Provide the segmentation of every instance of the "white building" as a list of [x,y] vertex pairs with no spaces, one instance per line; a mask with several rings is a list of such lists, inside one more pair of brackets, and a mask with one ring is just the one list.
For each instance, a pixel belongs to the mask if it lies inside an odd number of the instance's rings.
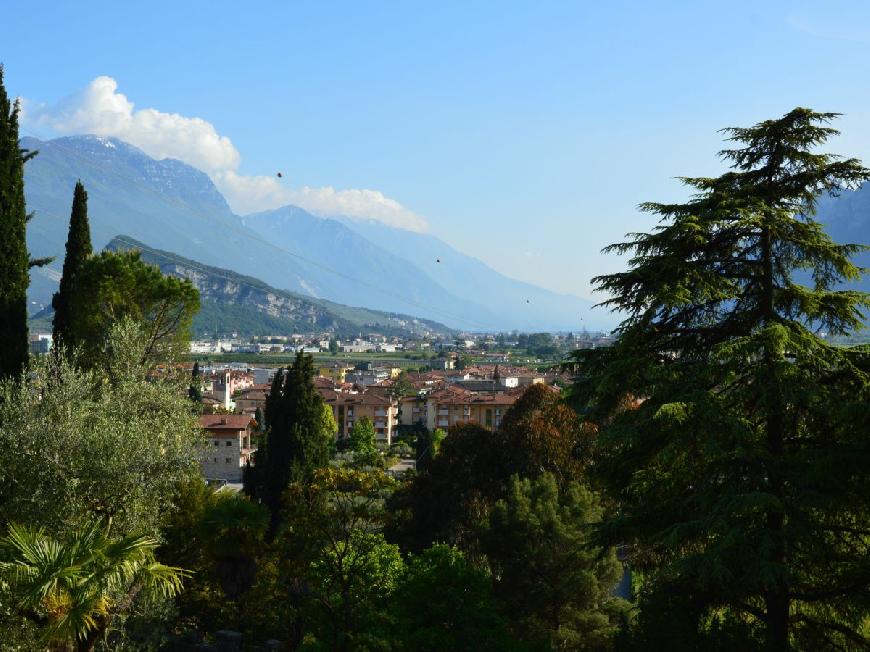
[[204,415],[199,418],[199,423],[205,432],[201,452],[201,462],[204,477],[208,479],[222,479],[228,482],[237,483],[242,481],[243,470],[255,449],[251,441],[251,415]]

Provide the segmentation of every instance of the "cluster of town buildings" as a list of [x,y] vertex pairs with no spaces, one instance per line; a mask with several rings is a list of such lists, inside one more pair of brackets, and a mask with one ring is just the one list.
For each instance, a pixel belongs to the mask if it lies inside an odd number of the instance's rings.
[[[459,371],[454,369],[436,369],[426,372],[403,372],[397,367],[350,366],[331,364],[319,368],[314,384],[332,411],[337,426],[336,439],[346,438],[356,422],[365,417],[373,424],[378,442],[385,448],[389,447],[400,430],[419,428],[448,430],[457,424],[474,423],[493,432],[498,430],[506,412],[530,384],[553,383],[559,377],[554,373],[540,373],[530,369],[492,365],[479,365]],[[206,414],[200,417],[200,424],[206,433],[206,445],[201,458],[205,477],[240,483],[244,468],[255,449],[252,438],[257,425],[255,419],[258,409],[264,411],[274,370],[224,367],[202,369],[202,393]]]
[[[328,352],[348,354],[417,352],[456,351],[487,357],[488,362],[507,362],[512,352],[523,347],[516,334],[461,334],[451,337],[444,334],[429,333],[425,335],[389,336],[378,333],[366,333],[350,339],[337,339],[330,332],[297,334],[243,337],[233,334],[229,336],[192,340],[188,350],[193,354],[213,354],[234,353],[239,354],[294,353],[301,351],[308,353]],[[614,337],[606,333],[575,333],[558,333],[551,336],[554,348],[564,351],[610,345]],[[36,354],[49,352],[52,344],[51,332],[33,331],[30,337],[31,352]]]
[[[422,351],[451,350],[479,354],[484,354],[497,350],[505,351],[522,346],[516,334],[484,335],[461,334],[454,337],[432,334],[424,337],[417,334],[404,337],[383,335],[378,333],[361,334],[353,339],[336,339],[331,333],[308,333],[302,334],[261,336],[250,338],[232,337],[194,340],[190,344],[190,352],[196,354],[243,353],[294,353],[301,350],[307,353],[332,351],[336,353],[354,354],[367,353],[397,353],[407,351]],[[612,342],[612,336],[606,333],[558,333],[551,336],[553,346],[561,350],[569,350],[608,345]]]
[[[190,350],[194,353],[330,352],[350,354],[410,351],[423,352],[428,371],[403,371],[382,361],[356,364],[333,362],[320,367],[314,383],[335,417],[337,439],[346,438],[359,419],[368,418],[374,426],[378,442],[387,449],[401,429],[447,430],[460,423],[473,423],[494,432],[498,430],[506,412],[529,385],[537,383],[554,383],[557,377],[515,365],[524,335],[512,340],[512,334],[461,335],[457,337],[415,335],[404,339],[371,333],[346,341],[335,340],[329,333],[266,336],[243,340],[238,338],[191,341]],[[264,409],[275,369],[228,364],[202,369],[200,393],[204,412],[199,421],[206,434],[202,462],[205,477],[240,483],[243,471],[255,452],[256,413]],[[603,334],[555,334],[550,341],[560,350],[610,345],[610,337]],[[51,349],[51,333],[33,332],[30,343],[32,353],[45,353]],[[469,354],[481,362],[459,369]]]
[[[237,337],[193,340],[190,344],[190,352],[198,354],[221,353],[287,353],[301,351],[309,353],[333,350],[342,353],[367,353],[371,352],[390,353],[402,351],[409,340],[397,337],[389,337],[375,333],[346,340],[331,339],[329,332],[320,334],[303,334],[263,336],[252,338],[241,338]],[[414,339],[411,346],[416,349],[420,340]],[[427,341],[425,349],[430,345]]]

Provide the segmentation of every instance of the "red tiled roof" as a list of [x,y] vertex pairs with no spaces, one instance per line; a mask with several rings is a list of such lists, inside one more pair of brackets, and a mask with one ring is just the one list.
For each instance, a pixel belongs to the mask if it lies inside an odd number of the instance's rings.
[[371,392],[357,393],[338,392],[330,390],[319,390],[326,403],[330,404],[349,405],[371,405],[390,406],[394,404],[391,399]]
[[437,404],[454,405],[490,404],[495,405],[512,405],[522,394],[524,390],[517,391],[490,393],[476,393],[452,385],[432,392],[424,397],[410,397],[403,400],[412,401],[431,401]]
[[367,392],[365,393],[348,395],[348,396],[345,402],[364,405],[380,405],[389,406],[393,403],[390,399],[374,393]]
[[237,400],[241,399],[246,400],[264,400],[267,398],[267,394],[265,392],[257,390],[246,390],[241,393],[236,399]]
[[203,415],[199,417],[199,425],[205,429],[214,430],[244,430],[250,423],[252,419],[250,415],[238,415],[230,414],[226,415],[218,414],[212,415]]

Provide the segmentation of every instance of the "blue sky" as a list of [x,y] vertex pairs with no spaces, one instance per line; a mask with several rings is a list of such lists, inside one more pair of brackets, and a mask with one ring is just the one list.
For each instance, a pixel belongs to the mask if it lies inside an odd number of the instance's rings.
[[[286,199],[326,212],[341,209],[427,230],[506,274],[557,290],[590,297],[589,277],[618,269],[624,262],[598,251],[628,231],[649,229],[653,222],[635,209],[642,200],[677,200],[685,195],[674,176],[717,174],[722,168],[715,155],[722,145],[717,129],[778,116],[797,105],[846,113],[837,126],[845,133],[830,149],[870,161],[870,2],[533,2],[343,3],[235,2],[41,3],[5,2],[0,31],[0,59],[5,63],[7,89],[27,100],[27,132],[40,137],[83,130],[102,123],[93,80],[105,76],[115,81],[101,97],[117,108],[118,93],[127,98],[118,111],[153,109],[133,121],[144,150],[203,162],[240,211]],[[211,150],[197,140],[197,129],[212,129]],[[165,123],[172,132],[162,141],[150,131]]]

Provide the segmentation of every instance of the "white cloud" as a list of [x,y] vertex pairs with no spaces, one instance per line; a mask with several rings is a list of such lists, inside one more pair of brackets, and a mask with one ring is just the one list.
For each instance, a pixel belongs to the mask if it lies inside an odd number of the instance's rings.
[[86,88],[52,106],[37,105],[27,102],[22,116],[26,125],[36,129],[47,129],[58,135],[87,134],[116,137],[138,147],[154,158],[176,158],[208,173],[236,212],[246,213],[293,204],[322,215],[341,215],[361,219],[375,219],[391,226],[423,232],[427,227],[426,220],[377,190],[351,189],[338,190],[330,186],[294,188],[275,177],[239,175],[237,171],[241,160],[241,155],[228,137],[219,135],[213,124],[203,119],[162,112],[153,108],[135,109],[134,104],[123,94],[118,92],[118,84],[112,77],[100,76],[91,81]]
[[276,177],[238,175],[234,170],[225,170],[212,175],[216,184],[234,209],[243,214],[276,208],[290,203],[322,216],[341,215],[356,219],[374,219],[394,227],[420,232],[427,230],[428,225],[425,219],[378,191],[363,189],[352,189],[338,190],[330,186],[317,188],[309,187],[293,188],[286,185]]
[[134,105],[124,94],[117,92],[117,82],[109,76],[100,76],[93,80],[85,89],[63,100],[53,107],[40,107],[27,112],[26,119],[35,126],[46,127],[59,134],[92,134],[117,137],[138,147],[154,158],[176,158],[209,173],[219,170],[236,168],[240,161],[240,155],[229,138],[220,136],[212,124],[199,118],[189,118],[178,114],[166,113],[150,108],[134,110]]

